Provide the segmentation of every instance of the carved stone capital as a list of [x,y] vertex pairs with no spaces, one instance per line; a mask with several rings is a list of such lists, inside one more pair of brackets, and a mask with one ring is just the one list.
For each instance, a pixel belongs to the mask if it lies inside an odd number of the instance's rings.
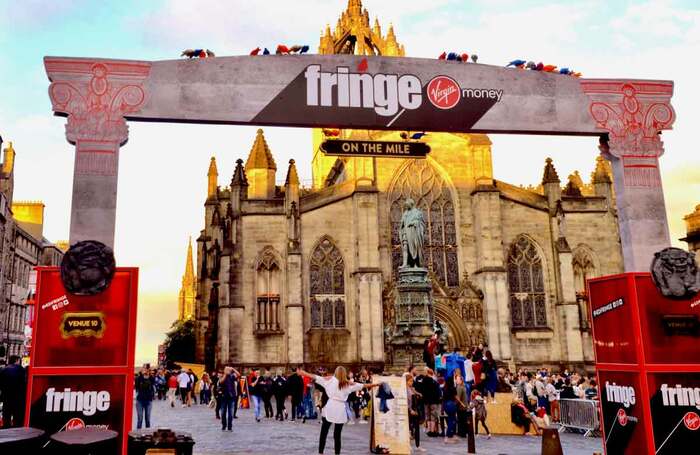
[[49,94],[54,112],[67,115],[66,136],[68,141],[76,145],[85,140],[94,143],[115,143],[119,145],[125,143],[128,137],[128,129],[124,116],[130,113],[138,111],[146,99],[143,83],[149,75],[151,66],[149,62],[91,59],[46,57],[44,61],[47,74],[51,82]]
[[673,92],[673,81],[642,81],[608,80],[585,80],[581,81],[582,90],[592,99],[588,110],[598,126],[609,133],[608,154],[620,159],[631,156],[639,158],[657,158],[663,154],[663,143],[658,135],[662,130],[671,128],[675,118],[675,113],[670,103]]

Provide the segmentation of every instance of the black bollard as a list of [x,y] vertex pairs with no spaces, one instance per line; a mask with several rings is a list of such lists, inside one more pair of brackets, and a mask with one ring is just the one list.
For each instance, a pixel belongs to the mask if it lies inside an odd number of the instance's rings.
[[475,443],[474,429],[473,412],[468,410],[466,427],[467,433],[467,443],[468,449],[467,454],[476,454]]

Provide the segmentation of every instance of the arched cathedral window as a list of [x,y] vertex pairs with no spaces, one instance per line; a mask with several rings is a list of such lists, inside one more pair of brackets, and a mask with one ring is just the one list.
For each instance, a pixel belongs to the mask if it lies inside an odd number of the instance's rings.
[[519,236],[512,244],[508,253],[507,267],[509,290],[509,295],[512,323],[513,328],[527,328],[546,327],[547,323],[546,312],[546,305],[542,259],[535,244],[525,236]]
[[279,315],[280,299],[280,281],[281,271],[275,254],[267,247],[263,252],[258,260],[256,267],[256,307],[255,330],[258,334],[281,332],[281,328]]
[[312,252],[310,262],[310,311],[312,328],[345,328],[345,298],[344,275],[344,261],[339,250],[329,238],[323,238]]
[[450,287],[459,286],[459,269],[457,255],[457,240],[455,224],[455,209],[447,183],[426,160],[411,160],[395,179],[389,196],[392,254],[392,268],[395,280],[398,268],[402,263],[402,257],[399,233],[404,200],[409,197],[413,199],[424,214],[426,222],[426,231],[424,253],[428,266],[443,285]]

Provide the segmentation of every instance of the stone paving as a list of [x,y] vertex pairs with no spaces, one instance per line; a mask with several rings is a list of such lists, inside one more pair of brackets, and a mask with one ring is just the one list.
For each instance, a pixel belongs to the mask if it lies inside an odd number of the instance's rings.
[[[232,432],[221,432],[220,421],[215,419],[214,411],[204,406],[194,405],[189,408],[183,408],[178,403],[173,409],[164,401],[153,402],[151,421],[152,428],[165,427],[178,431],[190,433],[195,440],[194,455],[271,454],[316,454],[320,427],[318,420],[309,420],[305,423],[281,422],[269,419],[256,423],[251,409],[240,409],[234,423]],[[477,453],[485,455],[540,455],[541,439],[534,436],[495,436],[488,440],[483,434],[476,437]],[[343,454],[369,454],[369,425],[363,424],[345,425],[343,432]],[[590,455],[596,452],[602,452],[602,443],[600,438],[584,438],[581,434],[561,433],[562,444],[565,455]],[[445,445],[442,438],[427,438],[423,433],[421,441],[428,454],[453,455],[467,453],[466,440],[461,440],[456,444]],[[332,429],[327,442],[325,453],[333,454]],[[134,413],[134,429],[136,420]]]

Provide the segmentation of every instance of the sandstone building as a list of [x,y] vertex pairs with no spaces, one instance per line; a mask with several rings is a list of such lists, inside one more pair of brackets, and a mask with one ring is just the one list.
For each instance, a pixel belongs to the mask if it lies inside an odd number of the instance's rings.
[[[422,138],[432,149],[426,159],[380,158],[340,158],[325,155],[318,147],[326,138],[323,130],[313,130],[312,186],[301,188],[294,161],[283,167],[284,185],[276,186],[277,162],[259,129],[245,163],[239,158],[227,186],[219,185],[217,163],[212,157],[208,175],[204,227],[197,241],[197,289],[196,293],[197,357],[209,365],[370,364],[401,363],[420,353],[393,352],[386,337],[393,320],[395,274],[401,259],[398,231],[404,198],[412,197],[425,214],[427,225],[425,252],[432,279],[435,317],[447,327],[450,348],[464,348],[487,341],[496,359],[516,365],[592,366],[593,357],[584,282],[586,278],[623,271],[623,266],[610,169],[601,157],[587,185],[576,172],[563,185],[550,159],[545,164],[541,186],[526,189],[497,180],[493,176],[491,140],[484,134],[430,133]],[[377,20],[372,27],[360,0],[350,0],[333,31],[328,26],[320,39],[319,53],[346,53],[404,56],[404,47],[397,43],[393,27],[384,36]],[[400,132],[344,130],[339,133],[342,139],[401,141]]]

